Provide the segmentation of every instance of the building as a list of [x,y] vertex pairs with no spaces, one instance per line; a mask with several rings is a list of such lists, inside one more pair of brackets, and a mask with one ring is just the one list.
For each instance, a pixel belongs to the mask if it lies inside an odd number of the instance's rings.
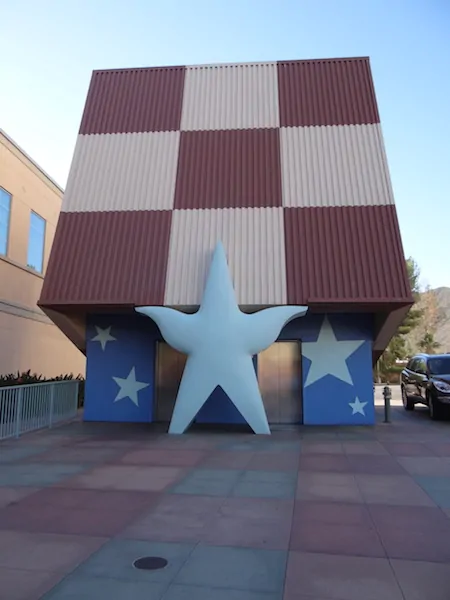
[[4,131],[0,130],[0,375],[28,370],[49,377],[64,373],[85,374],[85,358],[80,351],[37,306],[61,206],[63,191]]
[[[195,311],[200,304],[213,249],[218,241],[223,242],[239,306],[248,312],[279,305],[307,305],[309,313],[288,323],[272,346],[255,357],[254,362],[269,423],[342,424],[371,424],[374,420],[372,368],[412,303],[370,66],[367,58],[111,70],[93,73],[40,305],[87,356],[85,419],[107,421],[170,421],[186,357],[165,343],[156,324],[133,309],[147,305],[172,307],[187,313]],[[196,415],[196,422],[242,422],[242,417],[219,387]]]

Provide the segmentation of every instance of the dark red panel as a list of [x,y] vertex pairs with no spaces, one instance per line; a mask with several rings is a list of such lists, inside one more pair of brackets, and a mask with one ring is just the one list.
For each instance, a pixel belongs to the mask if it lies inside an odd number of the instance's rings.
[[134,69],[103,71],[97,71],[93,73],[80,128],[80,134],[127,133],[178,130],[180,126],[185,72],[185,67]]
[[182,209],[268,207],[282,206],[279,133],[277,129],[254,129],[252,130],[232,130],[181,132],[178,170],[175,197],[175,208]]
[[171,222],[171,211],[129,211],[125,212],[95,212],[61,213],[58,224],[39,304],[45,306],[70,304],[129,305],[163,304]]
[[393,205],[359,207],[284,208],[288,304],[382,302],[408,302],[411,298],[396,211]]
[[379,122],[379,116],[368,57],[367,58],[278,62],[278,75],[280,118],[280,126],[317,126],[370,124]]

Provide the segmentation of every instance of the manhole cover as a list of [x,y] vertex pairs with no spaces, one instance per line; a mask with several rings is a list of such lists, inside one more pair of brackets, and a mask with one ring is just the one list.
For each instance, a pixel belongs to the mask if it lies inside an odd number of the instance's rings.
[[133,566],[138,569],[145,570],[156,570],[165,568],[169,562],[167,560],[161,557],[142,557],[134,561]]

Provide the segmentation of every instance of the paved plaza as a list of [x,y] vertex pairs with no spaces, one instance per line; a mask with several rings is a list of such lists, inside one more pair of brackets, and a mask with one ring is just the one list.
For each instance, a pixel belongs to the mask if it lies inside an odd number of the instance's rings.
[[[0,600],[13,600],[277,600],[450,600],[450,422],[432,423],[425,408],[409,413],[394,405],[391,424],[382,423],[382,407],[378,407],[378,424],[373,428],[279,428],[268,438],[241,432],[195,431],[184,436],[169,436],[150,426],[82,423],[78,421],[0,444]],[[142,571],[132,565],[140,557],[159,557],[168,562],[164,569]]]

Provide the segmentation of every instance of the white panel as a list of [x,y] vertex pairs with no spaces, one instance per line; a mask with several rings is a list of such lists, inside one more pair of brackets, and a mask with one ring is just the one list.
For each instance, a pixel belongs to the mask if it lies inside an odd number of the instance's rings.
[[217,242],[221,240],[224,245],[239,305],[267,305],[286,304],[287,295],[283,212],[282,208],[183,210],[177,210],[173,212],[166,283],[165,304],[175,306],[191,306],[200,304],[212,253]]
[[276,63],[269,64],[196,67],[186,68],[181,125],[181,130],[209,130],[232,129],[279,127],[278,84]]
[[382,137],[379,125],[370,125],[280,128],[282,173],[283,205],[289,207],[309,207],[385,205],[394,202]]
[[179,132],[155,132],[151,133],[141,133],[82,135],[78,137],[73,160],[63,203],[63,211],[75,211],[161,210],[173,208],[179,147]]

